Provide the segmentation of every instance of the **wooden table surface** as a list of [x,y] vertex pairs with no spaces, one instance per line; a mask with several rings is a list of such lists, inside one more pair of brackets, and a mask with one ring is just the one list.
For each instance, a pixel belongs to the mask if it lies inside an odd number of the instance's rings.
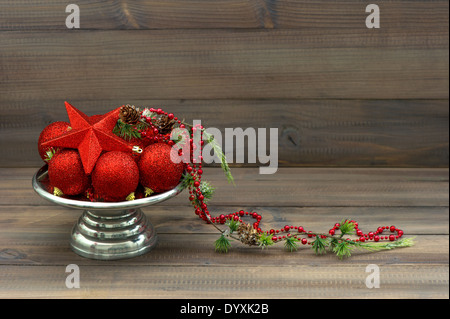
[[[415,245],[411,247],[373,253],[355,252],[352,257],[340,261],[333,253],[317,257],[311,249],[303,247],[294,253],[288,253],[279,245],[264,250],[232,242],[233,247],[227,255],[214,252],[214,242],[218,237],[217,230],[198,219],[189,205],[186,192],[160,205],[143,209],[159,233],[159,244],[154,250],[140,257],[116,261],[99,261],[82,258],[72,252],[69,246],[70,231],[81,212],[51,204],[38,196],[31,187],[31,178],[37,168],[0,168],[0,298],[7,298],[275,298],[449,298],[449,196],[448,169],[378,168],[280,168],[275,175],[259,175],[257,168],[234,168],[232,172],[236,180],[236,186],[229,185],[219,168],[206,168],[204,178],[218,188],[210,207],[213,214],[230,213],[240,209],[262,213],[262,229],[281,228],[286,224],[301,225],[316,232],[325,232],[343,218],[356,219],[363,230],[372,230],[381,225],[395,225],[403,229],[406,237],[415,237]],[[77,264],[80,270],[80,288],[67,289],[66,284],[66,266],[70,264]],[[367,276],[366,267],[370,264],[378,265],[380,270],[380,288],[366,288],[365,281]]]
[[[297,298],[449,298],[449,179],[449,0],[393,0],[380,2],[380,29],[366,28],[368,1],[354,0],[139,0],[104,1],[76,0],[80,10],[81,29],[67,29],[67,0],[4,0],[0,2],[0,216],[0,298]],[[159,107],[189,121],[200,119],[205,127],[226,128],[278,128],[278,173],[259,176],[257,168],[232,168],[237,186],[229,185],[219,168],[206,168],[204,178],[218,188],[210,206],[213,216],[242,209],[263,214],[262,229],[280,228],[287,224],[301,225],[310,230],[324,233],[343,218],[354,218],[366,231],[393,224],[404,230],[406,237],[416,236],[414,247],[374,253],[358,252],[342,262],[333,255],[316,256],[307,246],[292,254],[277,246],[262,250],[235,242],[229,254],[214,253],[217,230],[197,219],[185,193],[157,206],[143,209],[159,233],[159,245],[148,254],[134,259],[107,262],[85,259],[73,253],[69,248],[70,230],[82,212],[53,205],[37,196],[31,186],[31,178],[42,163],[36,148],[40,132],[51,122],[66,121],[65,99],[87,115],[102,114],[127,103],[142,107]],[[65,284],[67,264],[80,266],[80,288],[68,289]],[[380,288],[366,288],[367,266],[373,264],[380,266]]]

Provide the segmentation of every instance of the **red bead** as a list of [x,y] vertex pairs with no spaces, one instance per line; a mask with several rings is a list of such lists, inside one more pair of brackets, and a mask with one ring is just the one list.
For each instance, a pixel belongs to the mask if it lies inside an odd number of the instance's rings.
[[298,232],[300,233],[304,232],[304,228],[301,226],[298,227]]
[[401,230],[398,230],[397,232],[399,237],[400,237],[405,233]]
[[339,228],[340,226],[339,222],[338,224],[337,222],[334,227]]
[[276,233],[275,232],[274,229],[270,229],[269,233],[272,234]]
[[242,209],[240,212],[239,210],[239,215],[242,216],[244,216],[244,212]]
[[368,234],[369,238],[371,238],[372,239],[374,235],[374,233],[373,232],[369,232]]
[[168,117],[170,120],[174,119],[174,114],[170,113],[169,112]]
[[308,237],[311,238],[313,237],[313,233],[312,235],[310,230],[308,233]]
[[397,229],[396,228],[395,226],[391,226],[390,229],[391,232],[393,232]]
[[334,229],[330,229],[329,232],[329,233],[332,237],[335,233],[335,230]]
[[194,187],[196,187],[196,188],[200,186],[200,182],[196,181],[195,183],[194,181]]
[[365,242],[365,238],[363,236],[358,239],[362,242]]
[[380,240],[380,237],[377,235],[374,236],[374,241],[377,242]]
[[382,227],[378,227],[377,231],[380,235],[383,231],[383,228]]
[[389,238],[390,241],[394,241],[395,240],[395,236],[394,235],[390,235]]
[[286,225],[284,228],[285,231],[289,231],[290,230],[290,226]]
[[363,236],[363,232],[361,230],[357,230],[357,233],[355,233],[359,236]]
[[272,241],[275,241],[273,242],[277,241],[277,236],[273,236],[272,239]]
[[303,245],[307,244],[307,242],[306,238],[303,238],[301,241]]

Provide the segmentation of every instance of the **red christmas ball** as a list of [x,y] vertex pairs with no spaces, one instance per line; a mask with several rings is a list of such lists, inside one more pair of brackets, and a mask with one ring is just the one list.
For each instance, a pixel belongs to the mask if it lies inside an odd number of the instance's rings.
[[184,169],[184,162],[175,163],[171,157],[176,158],[177,154],[177,150],[164,143],[155,143],[145,148],[143,153],[139,162],[140,181],[143,186],[149,188],[156,193],[159,193],[173,189],[180,182]]
[[45,159],[47,154],[46,152],[52,147],[46,146],[48,147],[43,147],[42,144],[43,143],[59,136],[71,129],[69,123],[61,121],[57,121],[52,123],[45,127],[43,131],[40,134],[38,141],[38,151],[40,156],[44,161]]
[[59,151],[54,155],[49,163],[48,170],[49,181],[52,186],[61,190],[64,195],[78,195],[85,191],[89,185],[89,178],[85,173],[78,150],[68,149],[64,149]]
[[123,201],[129,195],[135,191],[139,183],[139,170],[137,165],[132,156],[127,153],[118,151],[110,151],[112,152],[107,152],[100,156],[95,166],[91,176],[92,181],[92,185],[96,192],[107,201]]

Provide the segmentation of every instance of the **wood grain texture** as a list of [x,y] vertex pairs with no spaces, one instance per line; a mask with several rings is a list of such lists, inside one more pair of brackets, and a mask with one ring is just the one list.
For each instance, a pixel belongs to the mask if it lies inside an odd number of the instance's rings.
[[419,299],[426,298],[435,299],[448,298],[448,265],[391,265],[381,266],[382,275],[379,289],[368,289],[364,283],[368,274],[364,271],[367,265],[341,265],[338,273],[335,265],[284,267],[275,266],[229,267],[225,266],[211,267],[186,266],[182,267],[153,266],[149,272],[149,266],[133,266],[133,271],[123,267],[105,265],[101,267],[80,267],[81,280],[79,289],[67,289],[65,285],[66,276],[65,265],[40,267],[30,266],[0,266],[2,281],[0,289],[0,298],[18,298],[143,298],[165,299],[170,298],[206,299],[217,298],[240,298],[244,299],[273,298],[275,293],[277,298],[339,298],[350,298],[367,299],[380,298],[399,299],[410,298]]
[[[98,1],[78,0],[76,4],[80,7],[81,29],[115,29],[188,29],[235,28],[246,29],[253,28],[278,29],[283,28],[320,29],[346,29],[363,28],[367,14],[364,9],[368,3],[360,0],[343,0],[339,1],[327,0],[314,1],[308,0],[251,0],[247,1],[231,0],[168,0],[162,1],[146,0]],[[38,0],[32,2],[21,0],[7,0],[0,3],[0,30],[66,30],[65,20],[69,13],[64,12],[68,2],[55,0],[49,1]],[[443,0],[431,1],[412,1],[392,0],[379,3],[382,28],[393,30],[406,29],[415,30],[423,29],[436,30],[448,29],[448,1]]]
[[[229,267],[225,266],[211,267],[186,266],[182,267],[153,266],[149,272],[149,266],[134,266],[132,272],[126,267],[109,266],[95,267],[80,267],[81,276],[80,289],[67,289],[65,285],[65,266],[48,266],[44,267],[24,266],[20,267],[10,266],[0,266],[2,281],[0,297],[5,298],[152,298],[160,299],[173,298],[207,299],[214,298],[240,298],[245,299],[272,298],[275,293],[277,298],[356,298],[360,299],[387,298],[397,299],[412,298],[416,299],[427,298],[433,299],[448,298],[448,265],[391,265],[381,266],[381,289],[368,289],[365,284],[367,274],[365,270],[367,265],[356,264],[347,266],[342,265],[336,273],[336,265],[284,267],[275,266]],[[25,280],[17,280],[17,278],[28,278]]]
[[[236,184],[247,183],[245,189],[238,189],[238,197],[228,189],[220,168],[205,168],[205,176],[211,177],[213,184],[222,182],[210,211],[232,212],[242,208],[263,214],[263,227],[276,228],[289,224],[301,225],[314,231],[325,231],[342,218],[349,217],[357,220],[363,230],[369,230],[387,222],[403,228],[406,236],[415,236],[415,246],[377,253],[355,252],[352,257],[341,261],[331,254],[317,256],[307,247],[290,254],[277,247],[263,251],[234,242],[232,251],[226,255],[214,253],[213,243],[219,234],[210,226],[196,219],[183,194],[163,204],[146,208],[145,212],[155,226],[160,237],[159,245],[149,253],[133,259],[108,262],[85,259],[71,252],[69,245],[69,232],[81,212],[39,201],[31,188],[30,179],[35,168],[1,168],[0,176],[0,298],[19,298],[190,298],[194,299],[227,298],[327,298],[448,298],[448,242],[448,169],[334,169],[300,168],[280,169],[279,175],[265,176],[254,174],[256,170],[248,168],[236,169]],[[80,266],[81,285],[80,289],[67,289],[65,285],[67,264],[76,264]],[[367,264],[378,264],[381,272],[379,289],[367,289],[365,284]],[[289,203],[284,196],[298,182],[302,191],[294,190]],[[318,206],[307,206],[300,196],[311,199]],[[264,190],[266,183],[270,185],[271,191]]]
[[[140,107],[162,106],[166,111],[173,113],[189,122],[201,119],[203,125],[220,129],[222,133],[222,144],[229,163],[233,166],[254,166],[260,163],[249,163],[247,154],[252,153],[252,148],[245,144],[243,149],[236,149],[236,142],[232,152],[224,148],[225,128],[267,128],[266,145],[270,145],[269,128],[278,128],[278,162],[280,166],[343,166],[376,167],[448,167],[449,124],[448,119],[449,113],[448,100],[286,100],[267,101],[261,100],[132,100],[69,100],[72,104],[87,114],[105,113],[121,105],[130,103]],[[2,105],[3,113],[0,119],[0,148],[5,152],[0,159],[0,166],[39,166],[42,162],[37,151],[37,143],[40,132],[49,124],[56,121],[69,121],[62,100],[39,100],[38,101],[6,103]],[[245,164],[236,163],[236,151],[246,153]]]
[[[0,298],[191,298],[195,299],[226,298],[425,298],[449,298],[449,234],[448,105],[449,91],[448,0],[393,0],[380,2],[381,29],[366,29],[366,2],[359,0],[258,0],[76,1],[81,10],[81,30],[67,30],[64,0],[42,1],[7,0],[0,3],[0,233]],[[81,211],[55,206],[39,197],[32,189],[31,178],[41,164],[35,145],[40,131],[51,122],[67,119],[63,105],[65,99],[91,116],[124,104],[162,107],[189,121],[200,118],[207,127],[274,127],[278,128],[280,169],[273,175],[260,175],[257,167],[231,167],[237,186],[229,185],[220,168],[206,166],[204,176],[217,190],[209,207],[213,216],[242,209],[263,214],[262,228],[280,228],[287,224],[302,225],[308,230],[325,232],[343,218],[353,218],[367,231],[388,223],[404,229],[406,237],[415,236],[415,246],[377,253],[355,252],[352,257],[341,261],[331,254],[317,256],[306,246],[291,254],[277,246],[263,251],[234,242],[229,255],[215,253],[213,245],[218,236],[217,230],[197,219],[184,193],[157,206],[143,209],[160,236],[159,245],[149,253],[133,259],[107,262],[82,258],[69,250],[70,231]],[[381,288],[369,290],[365,284],[367,264],[377,264],[381,271]],[[67,289],[65,285],[67,264],[80,265],[81,289]]]
[[[232,170],[236,185],[229,184],[220,168],[206,168],[203,178],[211,183],[217,189],[212,204],[217,205],[229,205],[232,198],[233,205],[240,206],[244,209],[254,206],[301,206],[305,207],[334,206],[345,206],[358,207],[363,206],[386,207],[438,206],[447,208],[449,199],[448,169],[369,169],[357,168],[351,169],[337,168],[333,169],[307,168],[280,168],[276,174],[270,175],[260,175],[258,168],[236,168]],[[49,204],[37,195],[31,187],[31,178],[38,168],[19,169],[9,168],[1,168],[3,177],[0,181],[0,203],[7,205],[15,205],[19,203],[29,205],[44,205]],[[159,205],[185,205],[189,208],[185,194],[164,202]]]
[[[448,254],[443,254],[442,250],[448,246],[448,208],[429,207],[425,208],[376,208],[328,207],[310,208],[288,207],[252,207],[263,216],[262,229],[279,229],[288,223],[303,226],[306,230],[325,232],[344,217],[354,218],[365,232],[373,230],[387,221],[393,222],[404,230],[407,237],[414,237],[415,244],[412,248],[378,252],[374,254],[363,251],[354,251],[351,258],[340,261],[332,254],[320,257],[320,263],[325,264],[339,263],[344,264],[362,263],[395,264],[421,263],[426,264],[448,264]],[[262,252],[258,247],[248,247],[237,242],[232,242],[232,249],[228,255],[213,254],[214,241],[220,236],[215,228],[198,220],[191,210],[182,206],[150,207],[145,210],[146,215],[155,227],[159,237],[159,244],[150,254],[124,261],[117,261],[118,265],[161,265],[182,266],[195,265],[234,266],[253,263],[274,266],[280,263],[276,256],[282,256],[283,266],[309,265],[314,262],[315,256],[309,246],[301,246],[299,251],[294,254],[283,253],[282,247],[272,247]],[[8,216],[1,217],[2,225],[0,239],[0,265],[66,265],[72,263],[79,265],[104,265],[104,261],[97,261],[83,258],[76,255],[69,249],[70,232],[81,212],[54,206],[15,206],[0,206],[0,214]],[[212,206],[210,211],[232,212],[239,207]]]
[[0,55],[0,106],[19,101],[54,100],[73,100],[172,99],[345,99],[448,99],[448,31],[432,33],[421,31],[411,33],[407,31],[390,32],[381,30],[375,34],[367,29],[356,29],[351,31],[285,30],[253,31],[221,30],[161,30],[121,31],[39,32],[0,32],[2,47]]

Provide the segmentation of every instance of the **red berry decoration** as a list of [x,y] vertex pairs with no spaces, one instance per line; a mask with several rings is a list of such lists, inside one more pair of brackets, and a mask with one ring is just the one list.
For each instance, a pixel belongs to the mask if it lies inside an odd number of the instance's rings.
[[45,161],[47,156],[47,151],[49,151],[51,147],[52,146],[42,146],[43,143],[47,141],[57,137],[70,130],[70,124],[66,122],[61,121],[57,121],[52,123],[45,127],[43,131],[40,134],[38,141],[38,151],[41,158]]
[[60,190],[64,195],[77,195],[87,190],[89,183],[89,179],[84,170],[78,151],[71,149],[62,149],[54,155],[49,163],[48,173],[50,184]]
[[132,156],[127,153],[118,151],[113,151],[102,154],[98,159],[91,176],[93,189],[105,200],[108,201],[121,201],[126,199],[135,192],[139,182],[139,169]]
[[158,193],[173,189],[180,181],[184,170],[184,163],[182,162],[176,163],[171,160],[171,155],[176,156],[177,150],[164,143],[155,143],[145,148],[139,163],[140,181],[143,186],[152,190],[153,192]]

